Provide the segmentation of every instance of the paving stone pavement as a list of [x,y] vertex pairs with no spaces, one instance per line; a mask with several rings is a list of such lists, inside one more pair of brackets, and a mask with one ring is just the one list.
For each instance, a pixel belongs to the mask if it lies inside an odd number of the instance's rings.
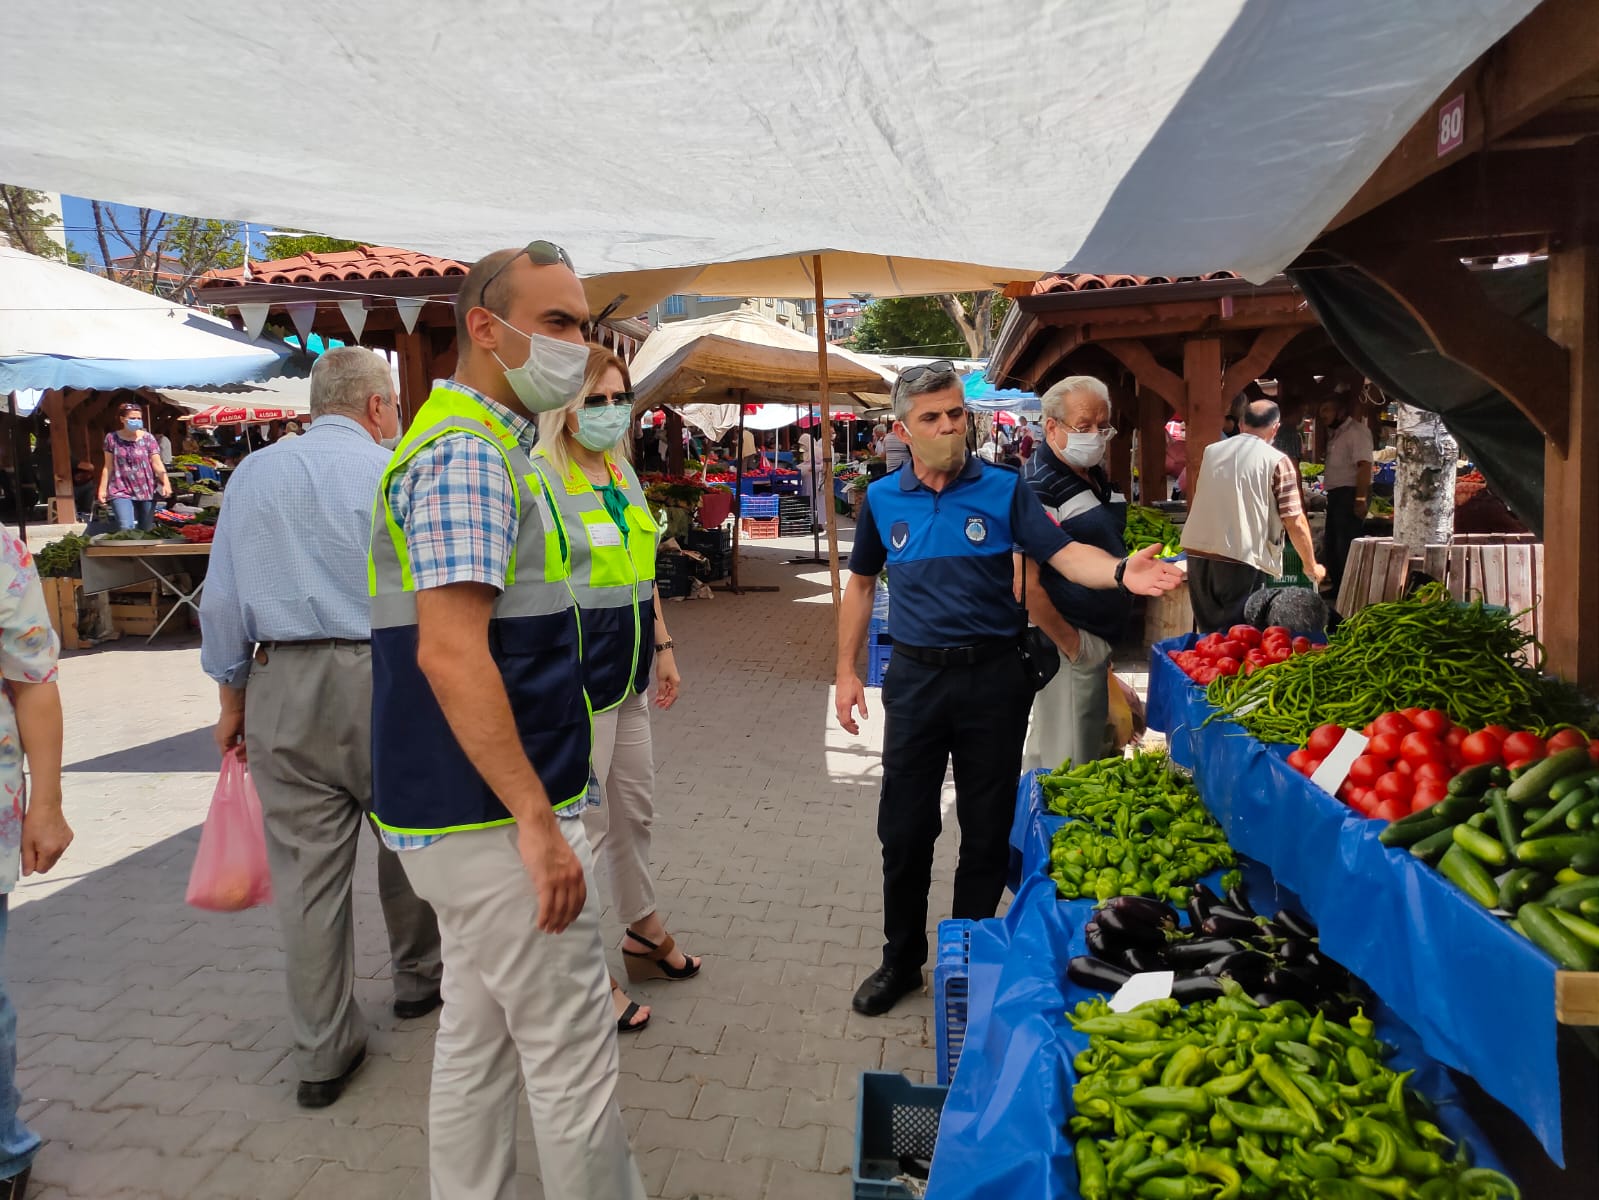
[[[214,689],[199,671],[196,640],[186,636],[145,646],[127,641],[66,658],[61,675],[67,714],[65,798],[78,839],[55,873],[26,881],[15,895],[5,973],[19,1012],[22,1114],[47,1140],[33,1172],[35,1200],[124,1197],[391,1198],[427,1196],[425,1118],[435,1019],[396,1023],[389,1011],[388,967],[370,841],[357,874],[357,996],[373,1023],[369,1061],[338,1105],[317,1114],[295,1108],[277,928],[268,909],[220,916],[186,908],[182,893],[215,777]],[[932,999],[919,994],[875,1022],[849,1011],[850,992],[879,959],[880,861],[874,825],[882,718],[876,707],[860,738],[843,734],[831,717],[833,638],[826,567],[782,565],[807,539],[746,546],[744,583],[776,584],[779,590],[671,604],[667,615],[686,680],[681,702],[654,722],[658,778],[655,859],[662,910],[678,939],[707,962],[699,979],[634,988],[635,998],[655,1006],[650,1028],[621,1042],[621,1099],[650,1197],[744,1200],[848,1197],[858,1072],[878,1067],[933,1078]],[[525,1107],[518,1132],[521,1196],[542,1196]],[[947,914],[956,838],[941,841],[931,912]]]

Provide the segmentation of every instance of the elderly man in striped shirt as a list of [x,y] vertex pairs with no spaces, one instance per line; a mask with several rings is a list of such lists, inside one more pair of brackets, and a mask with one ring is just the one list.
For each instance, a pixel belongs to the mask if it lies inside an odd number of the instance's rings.
[[[401,421],[389,366],[369,350],[344,346],[321,355],[310,376],[312,425],[305,434],[248,455],[228,485],[202,600],[202,668],[220,684],[221,712],[214,735],[223,752],[243,742],[262,804],[276,904],[285,944],[290,1017],[295,1039],[300,1106],[319,1109],[335,1102],[365,1057],[366,1027],[353,996],[353,929],[351,887],[360,829],[372,807],[371,709],[372,655],[366,562],[373,502]],[[437,922],[430,906],[416,896],[393,850],[379,844],[378,883],[393,965],[394,1013],[402,1019],[422,1017],[439,1005],[442,970]]]

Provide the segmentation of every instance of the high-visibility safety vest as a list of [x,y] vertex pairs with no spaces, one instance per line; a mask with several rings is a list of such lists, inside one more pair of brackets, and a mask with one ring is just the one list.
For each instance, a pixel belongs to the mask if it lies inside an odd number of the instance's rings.
[[564,532],[534,466],[512,432],[488,407],[458,389],[436,387],[399,444],[383,477],[375,506],[369,564],[372,625],[373,700],[372,727],[374,815],[380,827],[399,834],[432,834],[510,824],[512,817],[460,748],[417,661],[418,640],[416,592],[405,536],[389,506],[390,484],[422,449],[448,434],[464,433],[488,441],[499,453],[516,490],[517,535],[504,589],[494,605],[488,631],[489,647],[507,693],[522,746],[557,811],[580,801],[587,792],[592,736],[591,714],[581,681],[581,633],[560,542]]
[[565,546],[570,585],[581,617],[584,682],[593,712],[605,712],[647,688],[654,652],[654,576],[658,530],[638,477],[629,464],[606,457],[606,465],[627,499],[625,536],[576,462],[571,460],[564,479],[542,446],[531,458],[559,512],[562,527],[570,536]]

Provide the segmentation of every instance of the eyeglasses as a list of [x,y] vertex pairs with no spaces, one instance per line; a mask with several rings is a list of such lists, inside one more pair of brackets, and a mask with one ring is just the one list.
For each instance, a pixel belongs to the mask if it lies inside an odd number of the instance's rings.
[[583,399],[583,407],[589,409],[625,405],[630,406],[634,403],[635,395],[632,391],[619,391],[608,395],[601,393],[590,394]]
[[540,239],[530,242],[520,253],[509,258],[494,271],[480,289],[477,304],[481,305],[491,285],[521,254],[525,254],[537,266],[565,265],[569,270],[575,271],[571,258],[564,249],[550,241]]
[[900,382],[907,384],[913,383],[928,373],[953,376],[957,374],[956,369],[952,361],[945,359],[941,359],[930,363],[914,365],[903,370],[898,377]]
[[1106,441],[1114,439],[1118,432],[1114,426],[1106,426],[1090,427],[1082,425],[1076,426],[1065,426],[1067,432],[1079,434],[1100,434]]

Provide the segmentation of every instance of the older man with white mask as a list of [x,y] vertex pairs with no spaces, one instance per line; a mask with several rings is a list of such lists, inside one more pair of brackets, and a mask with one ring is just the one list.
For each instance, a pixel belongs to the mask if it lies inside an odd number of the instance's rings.
[[[1114,643],[1122,633],[1130,607],[1130,598],[1124,591],[1089,588],[1068,579],[1047,564],[1028,579],[1028,617],[1053,639],[1062,657],[1061,671],[1035,698],[1023,760],[1025,768],[1055,768],[1068,758],[1080,764],[1110,752],[1108,671]],[[1045,510],[1075,542],[1089,544],[1116,556],[1124,553],[1125,498],[1115,491],[1102,466],[1107,445],[1115,436],[1106,384],[1091,376],[1070,376],[1051,387],[1043,396],[1044,435],[1021,474]]]

